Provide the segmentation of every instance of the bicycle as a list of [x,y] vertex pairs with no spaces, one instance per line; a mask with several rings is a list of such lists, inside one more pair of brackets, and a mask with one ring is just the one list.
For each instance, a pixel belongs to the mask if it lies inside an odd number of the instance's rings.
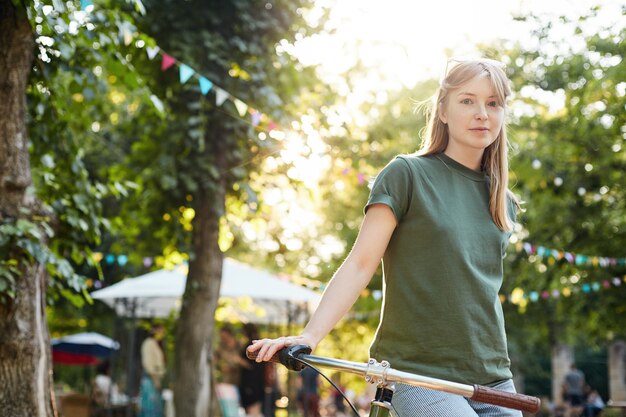
[[[394,387],[393,383],[397,382],[409,385],[441,391],[458,395],[477,401],[533,413],[539,412],[540,402],[538,398],[522,394],[506,392],[476,384],[468,385],[414,374],[393,369],[386,361],[379,362],[370,358],[367,364],[311,355],[311,347],[303,345],[294,345],[278,351],[272,358],[272,362],[279,363],[294,371],[300,371],[306,366],[310,366],[332,384],[344,397],[351,407],[356,416],[360,416],[357,410],[336,385],[317,369],[315,365],[334,370],[364,376],[366,381],[377,385],[376,397],[372,400],[369,417],[389,417],[392,408],[391,403]],[[251,352],[246,349],[246,354],[249,360],[256,360],[257,352]]]

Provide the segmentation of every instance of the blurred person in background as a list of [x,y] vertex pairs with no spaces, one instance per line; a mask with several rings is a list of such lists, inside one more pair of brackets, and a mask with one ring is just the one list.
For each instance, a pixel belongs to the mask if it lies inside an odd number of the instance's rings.
[[162,388],[161,383],[166,371],[164,350],[162,345],[165,334],[165,329],[163,325],[156,324],[151,327],[148,337],[143,342],[141,346],[141,359],[143,370],[140,386],[140,404],[139,417],[163,417],[164,413],[163,409]]
[[[251,361],[247,359],[245,346],[240,351],[240,356],[241,360],[239,368],[240,375],[239,390],[242,406],[245,410],[247,415],[251,417],[257,417],[262,416],[263,405],[265,398],[265,371],[267,364]],[[246,340],[246,346],[252,343],[260,337],[256,326],[251,323],[246,323],[243,328],[243,333]]]

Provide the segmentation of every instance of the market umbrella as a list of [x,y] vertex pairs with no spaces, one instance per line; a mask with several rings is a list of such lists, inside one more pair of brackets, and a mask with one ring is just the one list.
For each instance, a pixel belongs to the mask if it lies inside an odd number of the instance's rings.
[[[304,322],[308,317],[309,311],[317,305],[320,297],[319,293],[295,284],[285,277],[252,267],[227,257],[224,261],[220,294],[220,300],[238,302],[239,309],[236,313],[242,321],[260,323],[289,323]],[[187,272],[185,264],[172,269],[162,269],[132,278],[128,278],[105,288],[92,292],[90,296],[104,302],[115,309],[118,316],[133,317],[166,317],[173,311],[178,311],[180,307],[180,299],[184,292]]]
[[53,339],[51,340],[53,360],[54,363],[74,365],[89,365],[98,363],[102,360],[110,357],[113,352],[119,349],[119,343],[111,338],[95,332],[84,332]]

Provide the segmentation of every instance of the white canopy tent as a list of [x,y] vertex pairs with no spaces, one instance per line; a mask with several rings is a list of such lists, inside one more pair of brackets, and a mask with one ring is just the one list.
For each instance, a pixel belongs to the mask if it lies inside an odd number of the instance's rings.
[[[302,323],[319,301],[320,294],[290,282],[266,271],[256,269],[227,257],[223,266],[220,300],[227,303],[226,311],[230,319],[260,323]],[[187,271],[187,265],[181,265],[173,269],[162,269],[133,278],[129,278],[103,289],[92,292],[91,296],[95,299],[100,300],[113,307],[118,315],[128,317],[166,317],[173,311],[179,311],[181,297],[184,293]]]

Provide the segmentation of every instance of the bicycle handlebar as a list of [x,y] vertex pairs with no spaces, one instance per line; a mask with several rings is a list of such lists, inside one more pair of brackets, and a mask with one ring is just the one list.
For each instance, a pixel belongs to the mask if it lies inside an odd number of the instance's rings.
[[[446,392],[462,396],[477,401],[533,413],[539,412],[540,402],[538,398],[522,394],[507,392],[476,384],[468,385],[414,374],[393,369],[384,360],[381,364],[371,358],[367,364],[310,355],[311,348],[303,344],[283,348],[270,359],[271,362],[279,363],[291,370],[300,371],[304,366],[299,360],[314,365],[364,376],[369,383],[384,384],[391,382],[399,382],[414,386]],[[246,356],[251,360],[255,360],[258,352],[251,352],[246,348]]]

